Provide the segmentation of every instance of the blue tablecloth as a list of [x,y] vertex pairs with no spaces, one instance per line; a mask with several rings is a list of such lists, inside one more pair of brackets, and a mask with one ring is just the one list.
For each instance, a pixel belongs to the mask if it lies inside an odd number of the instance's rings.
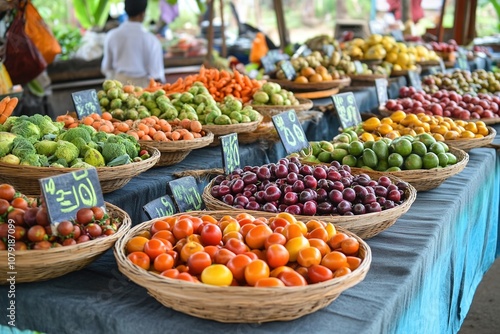
[[[326,308],[293,321],[258,324],[226,324],[195,318],[165,307],[148,295],[145,289],[126,279],[118,270],[111,250],[86,268],[49,281],[16,285],[16,329],[29,329],[52,333],[150,333],[154,332],[189,333],[328,333],[339,331],[349,333],[456,333],[468,312],[475,291],[483,276],[499,253],[500,169],[500,157],[497,150],[489,148],[471,149],[469,163],[463,172],[450,178],[434,190],[419,193],[411,209],[391,227],[368,241],[372,251],[373,260],[365,281],[346,291]],[[134,225],[146,220],[142,205],[164,194],[167,182],[172,179],[172,172],[221,166],[220,147],[195,150],[182,162],[174,166],[153,169],[135,178],[121,190],[105,195],[105,200],[120,206],[130,214]],[[279,142],[267,150],[258,145],[240,145],[242,164],[259,165],[284,156],[283,148]],[[1,332],[7,332],[7,286],[0,286]],[[324,133],[327,123],[306,123],[306,131]],[[200,190],[207,180],[200,179]]]

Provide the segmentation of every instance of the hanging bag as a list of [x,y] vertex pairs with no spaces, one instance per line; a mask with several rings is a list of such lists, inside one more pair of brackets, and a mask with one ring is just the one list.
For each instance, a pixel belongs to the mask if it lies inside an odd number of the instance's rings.
[[51,64],[54,60],[57,54],[61,53],[61,47],[54,35],[30,0],[26,3],[25,12],[25,21],[26,19],[25,30],[27,35],[33,42],[44,58],[47,64]]
[[25,28],[24,11],[21,7],[17,13],[6,33],[4,64],[11,78],[13,84],[25,84],[37,77],[41,73],[46,69],[47,63],[39,51],[30,38],[26,35]]

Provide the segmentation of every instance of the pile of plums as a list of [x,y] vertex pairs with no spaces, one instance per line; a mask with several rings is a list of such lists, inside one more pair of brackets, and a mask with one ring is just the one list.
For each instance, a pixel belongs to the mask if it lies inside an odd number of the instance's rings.
[[389,177],[383,175],[376,181],[366,174],[353,175],[349,166],[340,164],[335,161],[328,165],[319,165],[315,166],[303,165],[297,157],[281,158],[277,163],[272,163],[261,166],[247,166],[236,170],[227,176],[219,175],[214,179],[210,192],[212,196],[235,208],[271,212],[286,212],[297,215],[357,215],[391,209],[405,201],[405,191],[408,186],[405,182],[393,183]]

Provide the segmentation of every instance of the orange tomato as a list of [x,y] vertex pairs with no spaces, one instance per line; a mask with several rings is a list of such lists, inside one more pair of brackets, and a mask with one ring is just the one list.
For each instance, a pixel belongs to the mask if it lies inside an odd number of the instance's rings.
[[297,272],[293,270],[289,271],[285,270],[278,274],[277,278],[281,280],[285,285],[286,286],[304,286],[308,285],[306,280],[302,275]]
[[357,239],[350,237],[341,242],[341,246],[342,252],[346,255],[355,255],[358,253],[359,247],[359,243]]
[[346,255],[338,251],[332,251],[324,256],[322,259],[320,264],[328,268],[333,271],[344,267],[348,267],[348,265]]
[[246,244],[252,249],[264,249],[265,242],[268,236],[272,234],[273,232],[268,226],[264,225],[258,225],[253,228],[246,234],[245,239]]
[[310,282],[313,283],[317,283],[329,280],[333,278],[333,272],[328,268],[322,265],[318,265],[317,264],[310,266],[308,269],[308,277]]
[[150,270],[150,264],[151,260],[149,256],[145,253],[140,251],[137,251],[130,253],[127,257],[131,262],[140,267],[146,270]]
[[128,253],[130,253],[138,251],[142,252],[144,250],[144,246],[149,240],[148,238],[140,236],[135,236],[128,240],[126,245],[126,249]]
[[244,254],[239,254],[229,259],[229,260],[226,265],[232,273],[233,274],[233,278],[240,282],[244,281],[245,277],[245,269],[247,265],[253,261],[250,257]]
[[164,244],[161,240],[157,239],[152,239],[148,240],[144,245],[144,253],[145,253],[149,256],[151,260],[154,260],[158,255],[166,253],[167,249],[167,245]]
[[245,268],[245,274],[244,272],[245,280],[248,285],[254,286],[259,279],[269,277],[270,269],[267,263],[263,260],[257,259],[248,264]]
[[159,255],[154,259],[153,266],[155,270],[161,273],[165,271],[166,270],[173,268],[174,264],[174,259],[171,255],[167,253],[164,253]]
[[262,278],[257,281],[254,286],[257,287],[285,287],[285,285],[282,281],[275,277],[268,277],[266,278]]
[[279,266],[284,266],[288,263],[290,256],[289,252],[288,251],[284,245],[280,244],[271,244],[267,249],[266,254],[266,258],[268,265],[272,268],[281,267]]
[[187,265],[189,269],[189,273],[192,275],[196,275],[201,274],[201,273],[204,269],[212,264],[212,260],[211,255],[203,251],[199,251],[190,255],[187,261]]
[[309,267],[313,265],[319,265],[321,262],[322,258],[320,250],[314,247],[307,247],[302,249],[298,252],[297,259],[298,264],[299,264],[304,267]]

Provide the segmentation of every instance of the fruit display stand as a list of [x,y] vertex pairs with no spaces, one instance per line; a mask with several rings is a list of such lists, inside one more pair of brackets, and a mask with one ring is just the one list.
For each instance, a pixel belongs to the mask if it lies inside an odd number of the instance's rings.
[[[67,168],[41,167],[14,165],[6,163],[0,163],[0,182],[11,184],[22,193],[31,194],[40,194],[40,188],[39,179],[75,171],[77,168]],[[148,150],[150,157],[140,161],[113,167],[97,167],[97,172],[103,193],[108,193],[121,188],[129,182],[134,177],[153,167],[157,163],[160,158],[160,152],[155,148],[147,146],[140,146],[144,149]]]
[[[320,283],[305,286],[276,289],[270,288],[259,288],[244,286],[216,286],[205,284],[193,284],[185,281],[168,279],[140,268],[127,259],[125,250],[127,241],[133,237],[149,230],[155,220],[150,220],[133,227],[125,236],[118,241],[114,250],[119,269],[124,275],[137,284],[145,288],[147,292],[162,304],[173,309],[196,317],[213,320],[225,323],[257,323],[293,320],[314,312],[327,306],[331,303],[344,291],[356,285],[364,279],[369,269],[371,261],[371,252],[369,246],[359,237],[340,228],[339,230],[357,239],[360,244],[360,256],[362,260],[360,266],[351,273],[347,275]],[[199,217],[207,214],[217,218],[227,215],[234,215],[234,211],[192,211],[188,214]]]
[[[36,282],[52,279],[83,268],[91,263],[113,246],[115,242],[125,235],[131,227],[131,220],[127,213],[118,207],[106,202],[106,212],[112,218],[119,218],[121,222],[116,233],[108,236],[73,245],[47,249],[48,250],[30,250],[16,251],[15,255],[16,283]],[[0,276],[1,284],[7,284],[10,270],[7,262],[0,262]],[[7,250],[2,250],[0,253],[3,257],[7,257]]]
[[160,156],[155,165],[156,166],[166,166],[173,165],[180,162],[187,157],[192,150],[201,148],[210,145],[214,139],[213,133],[209,131],[205,131],[205,135],[200,138],[196,138],[191,140],[173,141],[166,142],[146,140],[138,141],[142,145],[147,145],[156,148],[160,152]]

